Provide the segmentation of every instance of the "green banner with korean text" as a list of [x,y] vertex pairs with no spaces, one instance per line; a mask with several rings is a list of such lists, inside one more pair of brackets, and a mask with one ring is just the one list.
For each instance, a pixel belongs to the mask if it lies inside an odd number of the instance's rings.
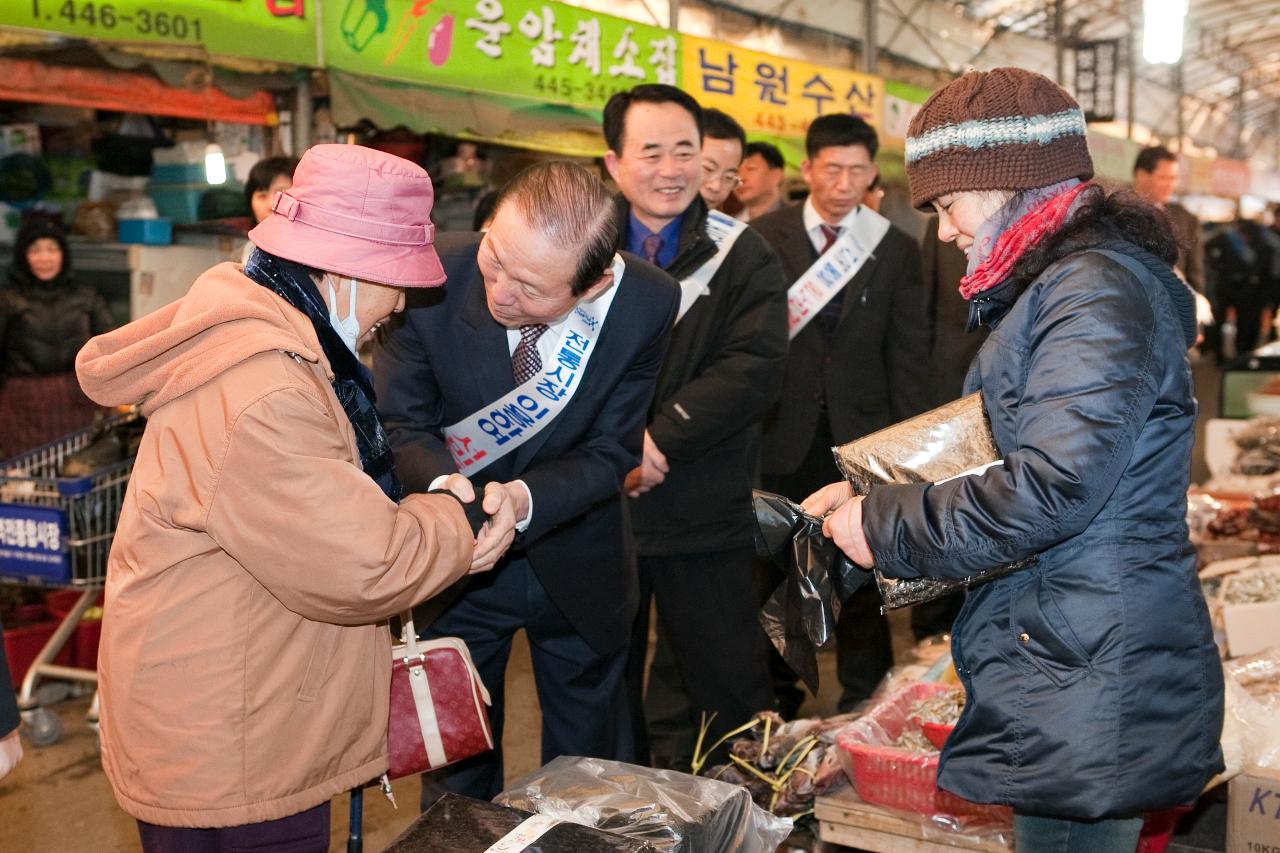
[[321,0],[0,0],[0,24],[93,40],[176,45],[204,48],[209,54],[252,58],[299,66],[318,66],[316,17],[320,11]]
[[520,97],[599,109],[613,93],[647,81],[681,85],[681,37],[677,33],[560,3],[531,0],[334,0],[326,5],[322,24],[325,64],[329,67],[374,77]]

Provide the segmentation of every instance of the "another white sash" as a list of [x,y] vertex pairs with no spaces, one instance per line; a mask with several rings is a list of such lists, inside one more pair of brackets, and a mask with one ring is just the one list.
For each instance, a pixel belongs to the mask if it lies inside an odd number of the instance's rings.
[[[540,372],[504,396],[444,429],[446,444],[460,473],[471,476],[522,445],[539,432],[566,407],[576,392],[591,356],[614,295],[609,293],[609,297],[580,302],[570,314],[553,352],[551,363],[545,364]],[[612,266],[614,277],[612,288],[617,289],[623,281],[625,262],[616,254]]]
[[561,824],[561,820],[545,815],[537,814],[526,819],[504,836],[487,848],[483,853],[519,853],[527,848],[555,826]]
[[717,252],[697,269],[680,281],[681,295],[676,321],[679,322],[700,296],[709,294],[709,283],[719,269],[738,238],[747,228],[749,224],[734,219],[718,211],[710,210],[707,216],[705,226],[707,234],[717,247]]
[[789,338],[793,339],[841,289],[847,285],[862,267],[888,231],[890,224],[887,218],[863,206],[834,244],[814,262],[788,290],[788,316]]

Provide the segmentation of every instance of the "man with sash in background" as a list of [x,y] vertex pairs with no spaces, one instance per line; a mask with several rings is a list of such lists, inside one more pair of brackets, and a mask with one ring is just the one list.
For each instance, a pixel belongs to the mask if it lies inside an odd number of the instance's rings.
[[[708,735],[712,740],[773,703],[753,581],[753,524],[751,492],[759,448],[759,420],[778,395],[786,352],[785,283],[778,260],[759,235],[727,215],[709,210],[701,196],[702,110],[689,95],[671,86],[648,84],[614,95],[604,109],[605,165],[622,192],[616,203],[620,248],[639,253],[680,281],[680,309],[649,416],[642,463],[627,479],[640,567],[641,605],[632,640],[628,682],[639,760],[644,761],[643,679],[651,597],[689,700],[689,728],[694,729],[703,713],[716,715]],[[688,757],[657,756],[665,763]]]
[[[487,233],[440,234],[435,244],[449,279],[427,299],[410,300],[398,323],[387,329],[374,356],[376,390],[405,491],[426,491],[440,477],[460,471],[498,508],[480,534],[477,549],[515,543],[491,572],[469,578],[456,598],[426,626],[423,637],[456,636],[464,639],[494,702],[490,714],[496,743],[502,743],[504,673],[514,633],[526,629],[541,706],[543,763],[565,754],[631,761],[634,753],[624,685],[626,650],[637,602],[636,572],[620,486],[640,460],[645,419],[678,305],[678,288],[666,273],[615,252],[618,234],[612,199],[598,178],[575,163],[547,162],[530,167],[503,190]],[[424,777],[424,807],[445,789],[485,800],[503,787],[501,749]]]
[[[862,202],[878,172],[874,162],[879,143],[874,129],[856,115],[830,114],[815,119],[807,133],[802,175],[811,192],[806,201],[751,222],[779,254],[789,282],[788,307],[791,343],[781,400],[765,422],[762,470],[764,488],[799,501],[824,484],[841,478],[830,449],[928,409],[931,401],[929,342],[918,244]],[[870,696],[892,662],[889,628],[874,586],[865,586],[843,607],[837,627],[838,670],[842,691],[838,706],[843,713]],[[802,697],[792,673],[779,672],[780,660],[775,662],[775,682],[785,716],[794,714]]]
[[702,183],[700,193],[709,210],[722,210],[724,205],[740,182],[739,171],[746,142],[745,132],[739,123],[730,116],[716,109],[704,109],[703,114],[704,123],[701,156]]

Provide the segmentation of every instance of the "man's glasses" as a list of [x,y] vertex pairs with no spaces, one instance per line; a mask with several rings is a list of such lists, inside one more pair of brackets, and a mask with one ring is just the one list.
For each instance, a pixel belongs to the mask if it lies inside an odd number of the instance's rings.
[[704,166],[702,170],[704,183],[713,183],[718,184],[722,187],[726,187],[733,189],[740,185],[742,181],[736,169],[722,170],[718,171]]

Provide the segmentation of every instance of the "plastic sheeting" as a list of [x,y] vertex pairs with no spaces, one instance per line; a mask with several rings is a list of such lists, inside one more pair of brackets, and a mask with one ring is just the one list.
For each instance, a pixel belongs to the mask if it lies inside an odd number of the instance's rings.
[[772,853],[791,834],[792,821],[769,813],[754,804],[745,787],[673,771],[653,769],[608,760],[563,756],[516,782],[494,799],[496,803],[617,833],[666,853]]
[[149,74],[96,68],[80,68],[50,65],[34,60],[0,57],[0,100],[44,103],[201,120],[263,125],[276,124],[274,97],[263,91],[244,98],[231,97],[211,85],[199,90],[170,87]]
[[338,126],[350,126],[366,119],[382,129],[403,126],[417,133],[437,133],[467,139],[574,156],[601,157],[606,147],[600,132],[600,112],[559,104],[531,101],[515,97],[374,79],[331,69],[329,75],[333,116]]

